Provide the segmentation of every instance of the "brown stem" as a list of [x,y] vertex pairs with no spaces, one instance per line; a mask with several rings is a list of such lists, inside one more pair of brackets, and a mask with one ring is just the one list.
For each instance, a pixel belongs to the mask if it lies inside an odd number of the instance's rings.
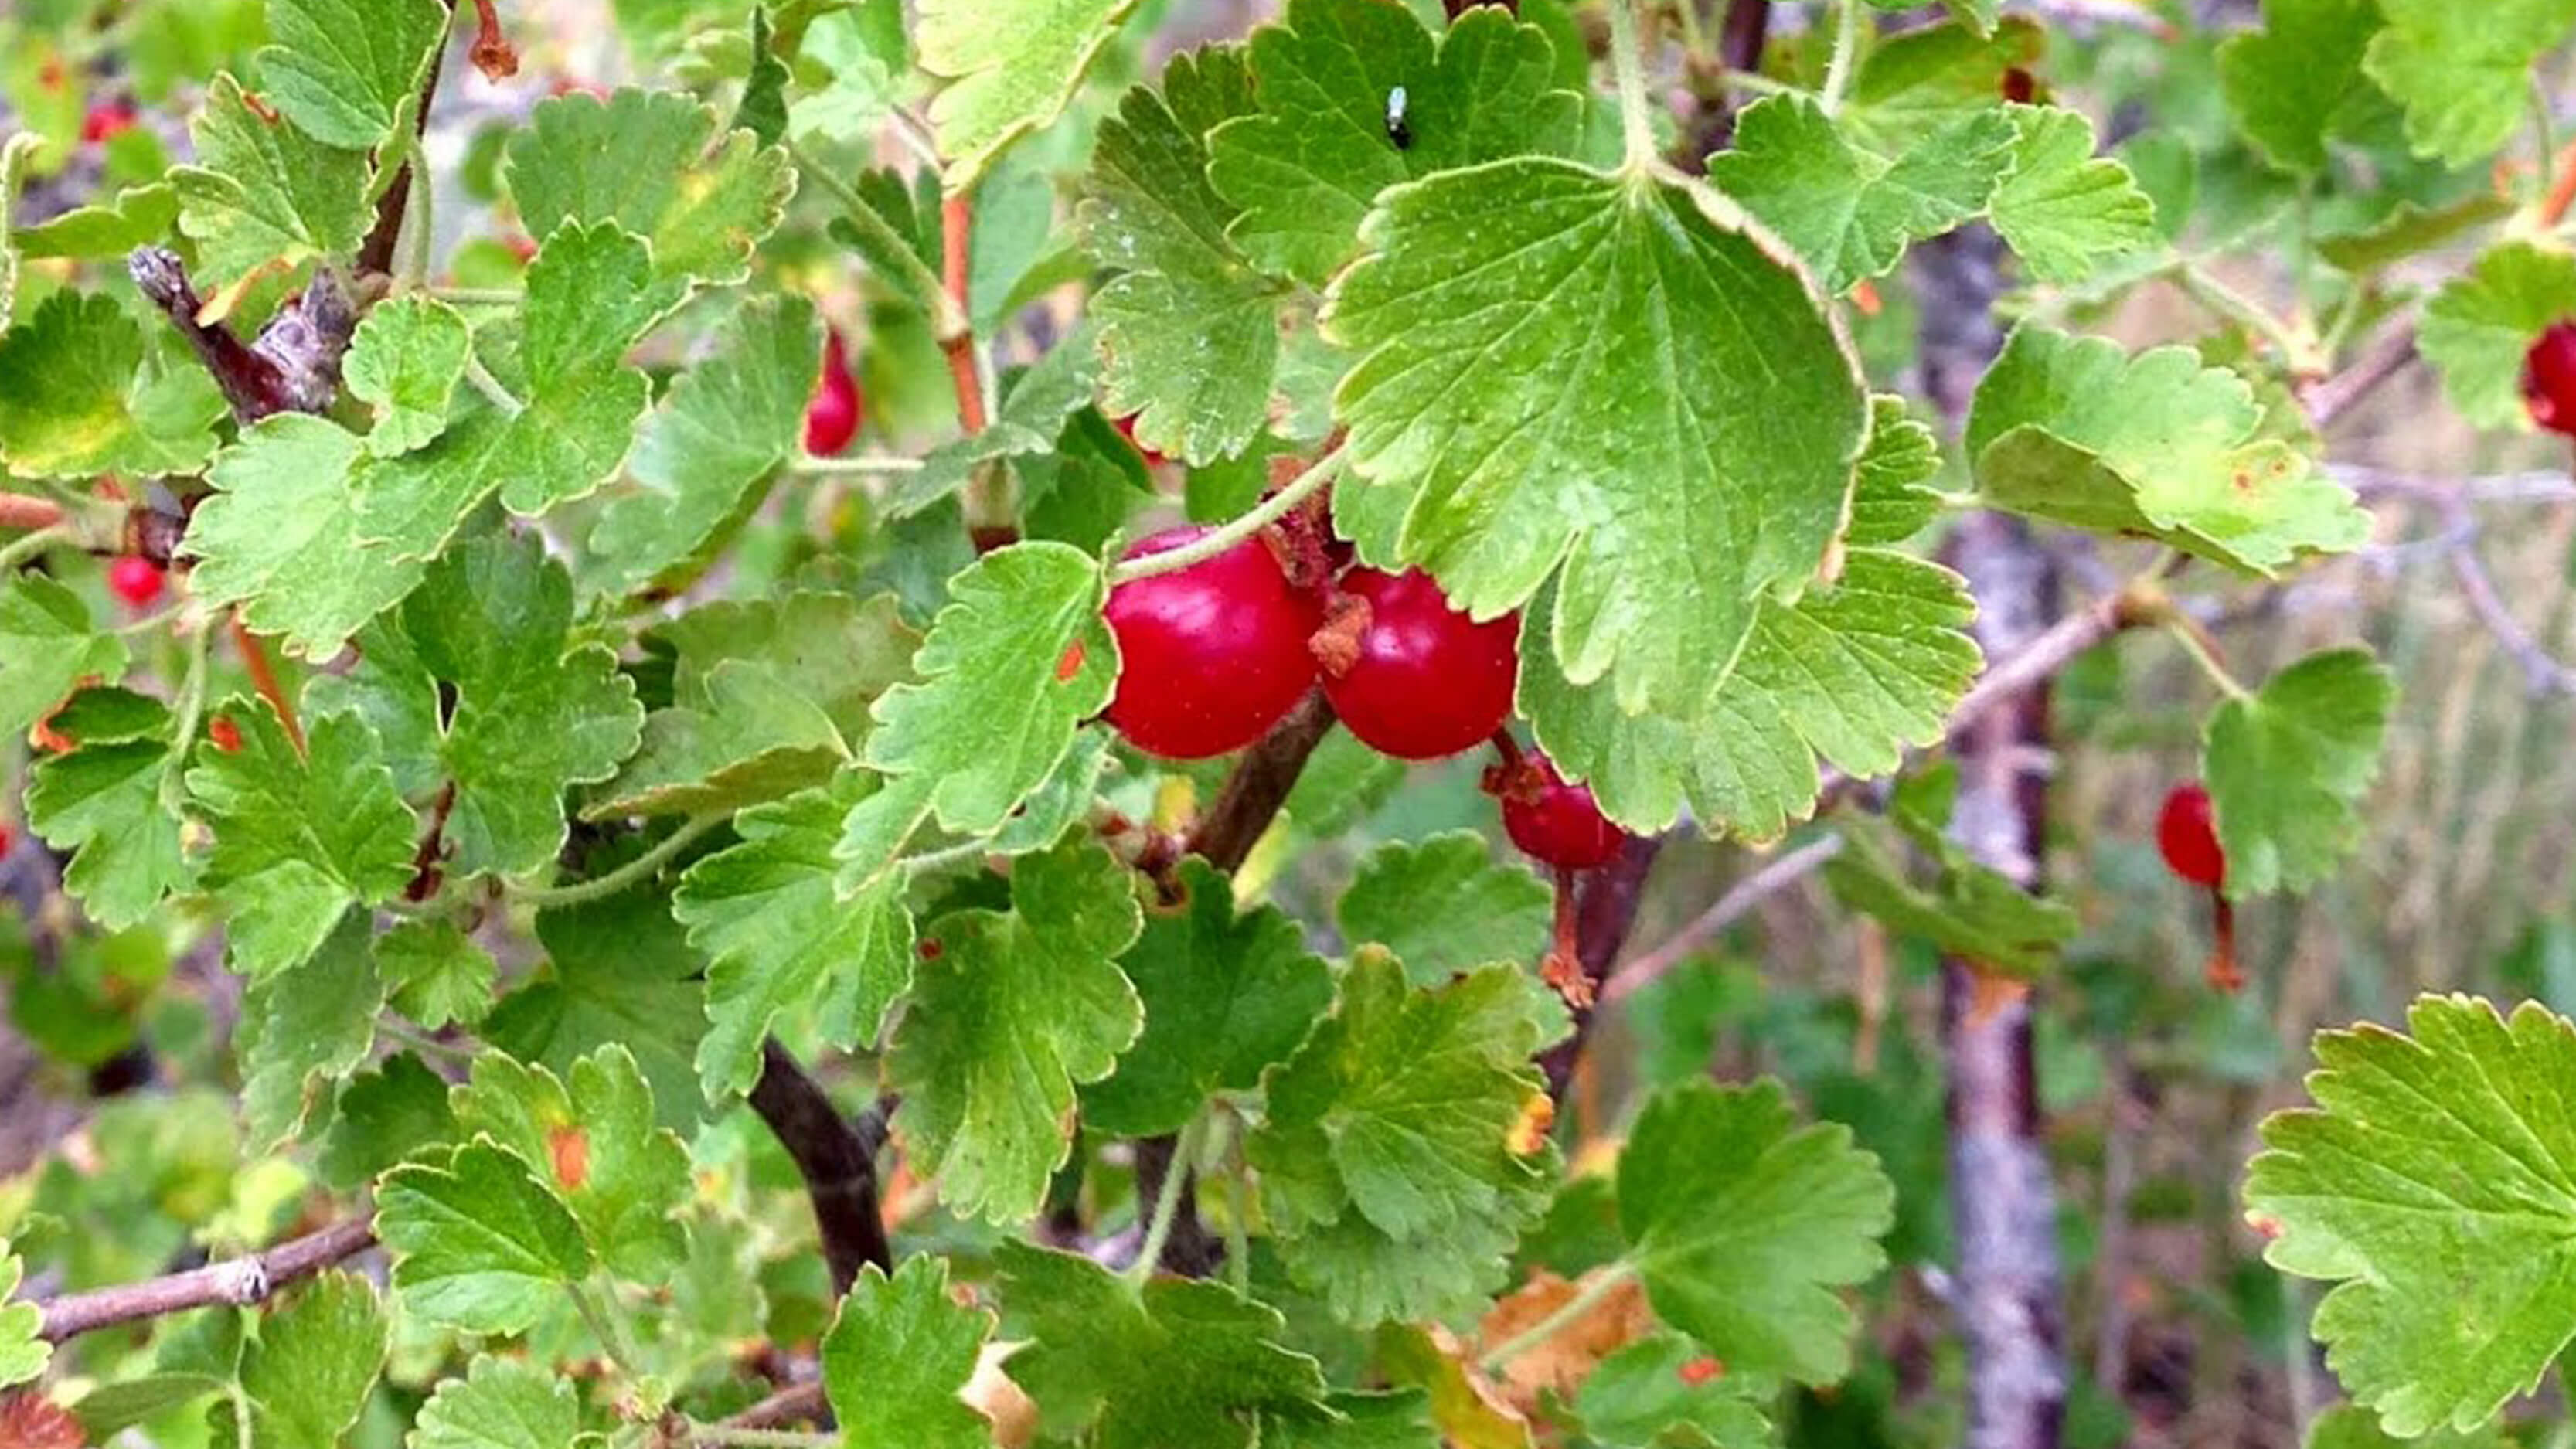
[[1770,859],[1730,887],[1711,906],[1653,948],[1631,959],[1602,991],[1604,1001],[1617,1002],[1649,986],[1770,897],[1801,882],[1842,850],[1841,837],[1827,836]]
[[[379,202],[375,220],[354,262],[359,275],[390,275],[406,212],[410,189],[410,164],[407,160],[388,185]],[[430,63],[415,116],[414,144],[410,149],[416,152],[418,138],[425,134],[444,64],[444,48]],[[447,0],[448,7],[452,13],[456,0]]]
[[[1633,927],[1647,879],[1663,842],[1658,836],[1638,836],[1628,839],[1617,859],[1587,874],[1575,906],[1575,954],[1584,975],[1604,989],[1611,988],[1620,953]],[[1539,1056],[1539,1063],[1553,1099],[1562,1102],[1597,1019],[1597,1007],[1588,1005],[1573,1011],[1574,1033]]]
[[2545,231],[2554,228],[2565,219],[2571,207],[2576,205],[2576,140],[2572,140],[2560,148],[2552,163],[2554,181],[2537,212],[2538,229]]
[[443,883],[443,832],[453,810],[457,793],[456,783],[451,779],[444,784],[432,808],[430,823],[413,857],[413,875],[404,892],[404,900],[416,904],[435,896]]
[[748,1099],[794,1160],[804,1181],[837,1295],[848,1291],[862,1266],[873,1264],[888,1274],[893,1270],[892,1250],[879,1209],[874,1155],[878,1144],[842,1114],[821,1086],[774,1037],[764,1043],[762,1073]]
[[[959,319],[969,316],[968,293],[972,206],[970,197],[962,194],[946,197],[942,204],[942,282]],[[962,321],[953,334],[938,339],[949,363],[961,427],[969,434],[980,433],[987,425],[987,412],[974,355],[975,340],[971,327]]]
[[825,1387],[819,1380],[783,1388],[722,1421],[723,1427],[745,1429],[775,1428],[794,1423],[819,1421],[828,1411]]
[[265,650],[236,609],[229,619],[230,634],[256,691],[275,711],[288,738],[300,757],[307,753],[306,738],[295,707],[282,688]]
[[0,528],[30,530],[52,527],[64,522],[65,514],[60,505],[49,499],[22,494],[0,493]]
[[1228,873],[1238,869],[1275,817],[1312,753],[1335,723],[1334,713],[1319,688],[1309,693],[1283,720],[1245,753],[1189,836],[1188,850]]
[[274,1246],[262,1252],[148,1280],[38,1301],[40,1340],[57,1343],[94,1330],[181,1311],[218,1305],[251,1306],[262,1302],[279,1289],[366,1250],[375,1243],[371,1216],[345,1221]]
[[493,0],[474,0],[478,23],[477,32],[469,52],[469,58],[486,79],[497,82],[515,75],[520,63],[517,54],[504,33]]

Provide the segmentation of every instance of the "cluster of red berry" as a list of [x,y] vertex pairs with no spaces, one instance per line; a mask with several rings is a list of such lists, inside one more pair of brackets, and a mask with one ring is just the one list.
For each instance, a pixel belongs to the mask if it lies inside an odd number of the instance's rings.
[[[1125,662],[1105,718],[1139,749],[1169,759],[1200,759],[1244,748],[1263,736],[1318,684],[1344,726],[1370,748],[1405,761],[1445,758],[1495,740],[1508,762],[1488,777],[1511,838],[1534,858],[1568,871],[1607,864],[1624,838],[1582,786],[1566,783],[1544,756],[1523,755],[1505,732],[1517,679],[1518,615],[1479,621],[1454,607],[1427,573],[1394,573],[1334,560],[1341,547],[1328,541],[1302,550],[1276,529],[1173,571],[1120,583],[1104,611]],[[1168,552],[1207,537],[1205,527],[1178,527],[1154,534],[1128,549],[1130,560]],[[1287,523],[1311,529],[1320,525],[1303,515]]]

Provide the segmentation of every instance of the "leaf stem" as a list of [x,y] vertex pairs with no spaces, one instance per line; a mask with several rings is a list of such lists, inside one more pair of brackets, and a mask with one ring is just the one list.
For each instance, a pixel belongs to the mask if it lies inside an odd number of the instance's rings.
[[716,811],[692,817],[654,846],[631,861],[599,877],[565,885],[514,891],[519,902],[542,909],[584,903],[610,897],[650,877],[701,835],[729,818],[726,812]]
[[491,404],[513,418],[524,410],[524,403],[493,375],[489,371],[475,352],[469,347],[465,355],[464,376]]
[[1827,72],[1819,99],[1820,108],[1830,117],[1837,112],[1849,89],[1858,55],[1864,0],[1842,0],[1837,9],[1837,28]]
[[0,575],[9,572],[49,547],[73,541],[73,530],[66,524],[55,524],[29,533],[0,548]]
[[2196,623],[2176,614],[2167,621],[2166,628],[2210,680],[2232,700],[2250,702],[2254,695],[2226,669]]
[[432,261],[434,191],[421,134],[415,131],[408,146],[410,174],[408,183],[412,189],[406,222],[410,230],[409,243],[397,285],[401,290],[413,290],[426,285]]
[[966,330],[964,314],[949,300],[939,277],[877,209],[845,181],[792,139],[786,144],[801,173],[820,183],[841,205],[854,226],[895,265],[894,279],[931,318],[935,337],[943,340]]
[[1228,1280],[1239,1294],[1250,1297],[1250,1272],[1248,1220],[1251,1196],[1246,1179],[1248,1169],[1240,1134],[1230,1134],[1228,1169],[1226,1173],[1227,1205],[1226,1239]]
[[239,655],[256,691],[274,710],[284,731],[300,758],[307,753],[306,737],[294,704],[282,688],[266,652],[248,627],[237,607],[229,618],[230,633]]
[[2174,264],[2169,273],[2182,291],[2214,312],[2242,324],[2270,341],[2282,353],[2286,367],[2297,377],[2323,376],[2331,367],[2310,329],[2288,322],[2211,273],[2198,262],[2185,258]]
[[917,472],[924,467],[924,461],[918,458],[889,455],[826,458],[810,455],[800,455],[788,464],[791,471],[811,475],[873,475]]
[[566,1284],[566,1292],[581,1318],[616,1366],[630,1378],[637,1377],[636,1357],[619,1324],[604,1311],[586,1284]]
[[1205,1119],[1195,1120],[1182,1130],[1154,1205],[1143,1241],[1127,1273],[1138,1282],[1149,1280],[1158,1268],[1178,1214],[1179,1205],[1193,1178],[1192,1165],[1199,1156],[1198,1146],[1204,1135]]
[[1610,44],[1619,94],[1624,140],[1623,169],[1633,175],[1643,175],[1656,158],[1644,74],[1644,58],[1637,10],[1643,0],[1613,0],[1607,7],[1611,31]]
[[428,295],[437,300],[459,305],[487,305],[514,306],[524,301],[525,293],[523,289],[503,288],[448,287],[428,287],[423,289]]
[[179,693],[170,756],[159,788],[162,803],[175,812],[179,808],[182,792],[182,773],[204,711],[212,628],[202,628],[184,637],[185,671]]
[[1634,1265],[1624,1261],[1605,1267],[1561,1306],[1518,1334],[1481,1356],[1479,1370],[1489,1376],[1499,1374],[1510,1362],[1554,1337],[1583,1317],[1636,1275]]
[[1228,551],[1282,517],[1339,474],[1347,461],[1345,445],[1333,449],[1250,511],[1180,547],[1142,557],[1123,560],[1108,570],[1110,586],[1183,570]]
[[1798,92],[1801,88],[1756,71],[1729,69],[1723,72],[1723,82],[1730,89],[1740,90],[1759,96],[1790,94]]

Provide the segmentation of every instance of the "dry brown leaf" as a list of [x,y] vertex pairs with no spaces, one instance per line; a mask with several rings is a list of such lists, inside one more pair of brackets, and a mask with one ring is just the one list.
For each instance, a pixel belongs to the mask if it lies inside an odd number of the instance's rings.
[[86,1437],[74,1416],[33,1389],[0,1395],[0,1449],[82,1449]]
[[[1524,1414],[1536,1409],[1543,1391],[1570,1398],[1601,1360],[1653,1330],[1654,1320],[1639,1282],[1631,1275],[1571,1322],[1502,1366],[1498,1387],[1502,1400]],[[1590,1280],[1569,1280],[1543,1270],[1488,1311],[1478,1326],[1477,1353],[1489,1352],[1566,1306]]]

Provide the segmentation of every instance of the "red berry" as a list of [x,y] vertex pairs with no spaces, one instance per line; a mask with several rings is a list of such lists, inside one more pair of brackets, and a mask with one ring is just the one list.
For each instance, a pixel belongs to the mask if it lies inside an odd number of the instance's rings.
[[164,588],[165,574],[161,567],[138,555],[122,555],[112,561],[108,570],[108,580],[111,590],[129,606],[140,608],[148,605],[158,598]]
[[132,107],[121,102],[109,102],[90,107],[84,116],[80,138],[86,143],[102,143],[136,125],[136,115]]
[[842,338],[836,329],[827,332],[820,376],[804,417],[804,448],[809,454],[828,457],[839,453],[854,437],[860,425],[862,408],[858,385],[850,369]]
[[[1112,590],[1105,612],[1122,654],[1122,669],[1106,718],[1140,749],[1165,758],[1190,759],[1222,754],[1252,743],[1283,718],[1314,683],[1318,670],[1308,644],[1323,615],[1319,599],[1292,586],[1268,545],[1258,536],[1183,569],[1122,583]],[[1128,549],[1128,558],[1151,556],[1187,544],[1209,530],[1183,526],[1156,534]]]
[[0,858],[5,858],[14,843],[11,828],[5,823],[0,823]]
[[2543,429],[2576,437],[2576,320],[2562,320],[2547,327],[2527,350],[2521,387],[2532,422]]
[[2211,801],[2208,792],[2199,782],[2188,782],[2175,786],[2164,800],[2157,823],[2157,842],[2168,868],[2178,877],[2190,883],[2215,888],[2224,883],[2225,858],[2214,832]]
[[1999,88],[2002,99],[2010,103],[2029,104],[2034,100],[2037,89],[2036,79],[2030,71],[2018,66],[2006,67],[2000,79]]
[[1367,603],[1366,625],[1358,631],[1345,670],[1326,664],[1324,688],[1338,715],[1358,739],[1384,754],[1407,759],[1433,759],[1466,750],[1489,738],[1509,714],[1516,681],[1519,617],[1514,613],[1480,624],[1452,607],[1431,577],[1417,569],[1394,575],[1364,567],[1351,570],[1340,582],[1342,592]]
[[1605,865],[1618,855],[1625,838],[1620,828],[1603,814],[1588,787],[1567,783],[1544,754],[1531,754],[1522,765],[1520,781],[1507,783],[1502,795],[1502,814],[1506,831],[1517,846],[1540,862],[1566,870],[1585,870]]
[[1137,414],[1130,414],[1112,420],[1114,426],[1137,450],[1148,467],[1159,467],[1168,461],[1166,455],[1139,442],[1136,437],[1136,426]]

